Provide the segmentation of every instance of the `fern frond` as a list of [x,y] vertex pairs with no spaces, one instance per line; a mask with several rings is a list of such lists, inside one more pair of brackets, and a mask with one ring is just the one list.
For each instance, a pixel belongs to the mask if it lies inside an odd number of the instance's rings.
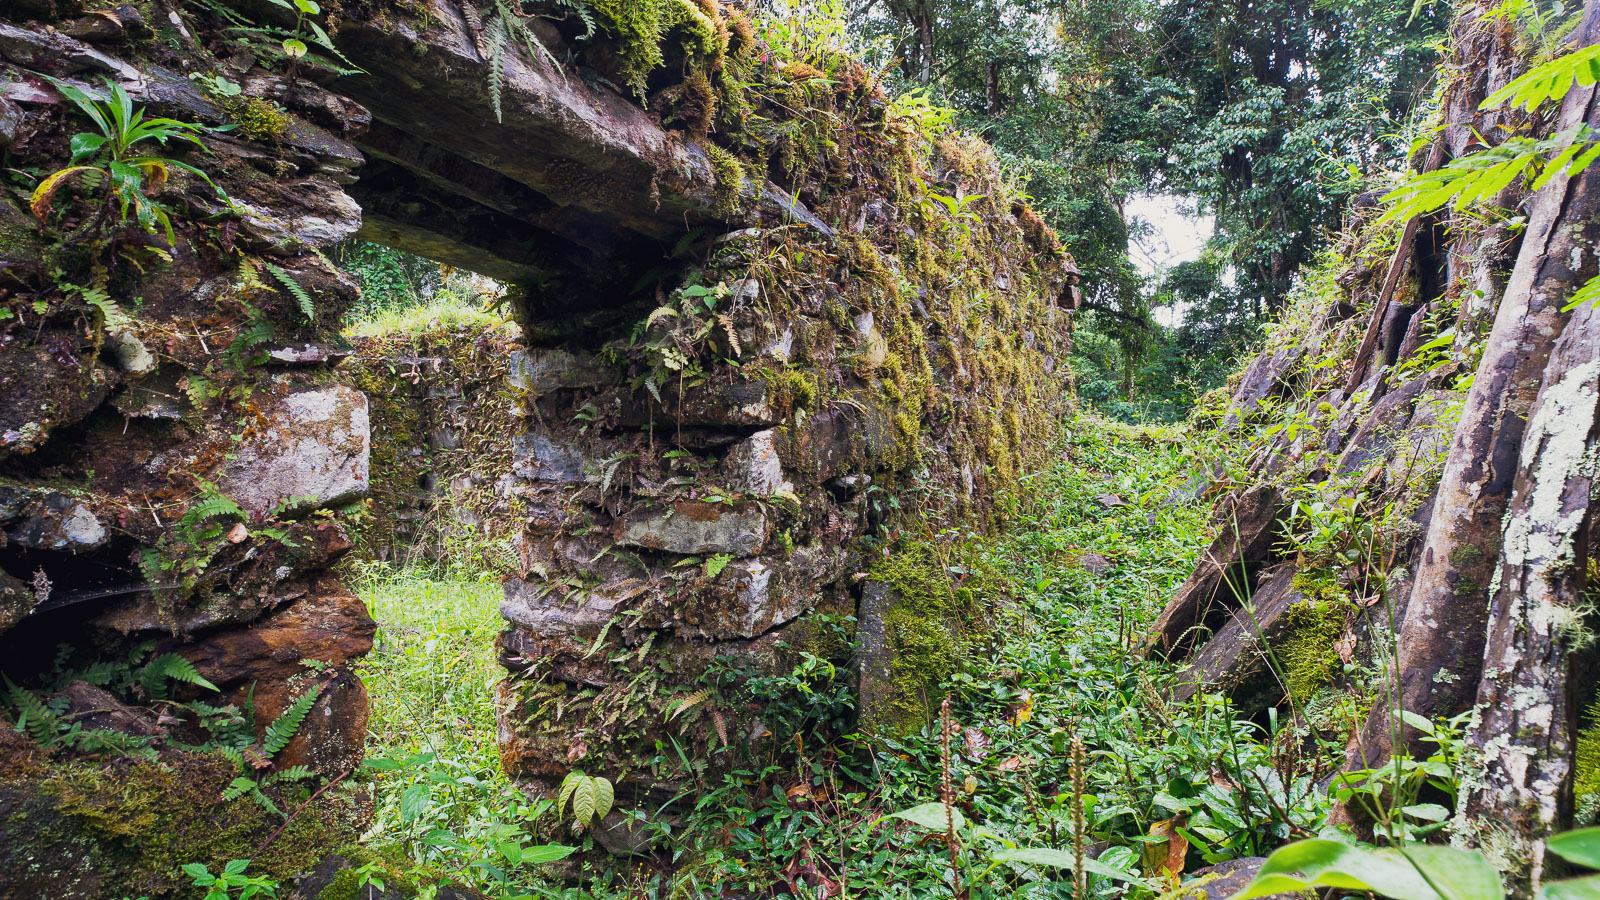
[[219,691],[216,685],[201,676],[191,661],[175,653],[168,653],[157,657],[145,666],[139,674],[139,681],[148,696],[154,698],[162,698],[165,694],[163,681],[168,678],[202,687],[212,691]]
[[263,737],[262,746],[263,752],[269,757],[278,753],[292,740],[320,694],[320,689],[308,691],[295,701],[267,726]]
[[242,775],[234,778],[228,787],[224,789],[221,798],[224,802],[237,799],[258,789],[255,781]]
[[489,25],[485,36],[488,52],[489,88],[491,101],[497,122],[503,122],[502,96],[507,59],[508,37],[508,26],[503,15],[493,20]]
[[59,732],[59,717],[47,707],[37,695],[14,684],[8,676],[0,676],[4,678],[8,699],[18,712],[17,729],[24,731],[38,743],[43,746],[49,746],[56,742]]
[[268,271],[287,291],[297,302],[301,312],[308,323],[315,320],[315,305],[312,296],[291,276],[284,269],[272,263],[265,263],[265,267]]
[[216,749],[223,756],[235,765],[237,771],[242,772],[246,771],[247,767],[241,751],[235,747],[220,745]]
[[297,765],[276,774],[275,779],[281,781],[287,781],[291,782],[304,780],[316,777],[316,773],[308,767],[304,765]]
[[669,722],[686,711],[708,699],[713,692],[709,689],[702,689],[687,696],[676,705],[668,717]]

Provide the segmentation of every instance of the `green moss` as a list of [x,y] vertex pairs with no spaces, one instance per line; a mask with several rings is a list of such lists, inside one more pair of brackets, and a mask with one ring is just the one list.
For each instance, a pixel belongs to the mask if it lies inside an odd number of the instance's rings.
[[[220,802],[220,795],[236,773],[227,759],[198,753],[186,753],[162,762],[119,760],[108,763],[80,759],[54,764],[42,779],[11,788],[27,798],[21,805],[27,814],[5,823],[3,837],[8,859],[58,859],[78,873],[90,872],[132,894],[167,895],[189,883],[177,867],[190,862],[201,862],[215,871],[232,859],[251,859],[251,872],[285,882],[308,869],[329,852],[355,840],[361,825],[356,805],[330,792],[294,819],[265,852],[260,845],[284,820],[247,798]],[[276,797],[279,806],[292,807],[302,801],[298,787]]]
[[277,103],[258,97],[238,96],[218,101],[231,120],[239,126],[235,134],[242,139],[252,141],[266,141],[278,137],[290,126],[291,118]]
[[643,96],[647,77],[665,62],[662,42],[674,34],[680,35],[685,52],[703,57],[709,61],[719,59],[726,48],[725,30],[718,27],[718,22],[690,0],[588,0],[587,5],[604,27],[618,41],[617,52],[621,65],[620,74],[629,88]]
[[1596,699],[1587,709],[1584,718],[1588,724],[1580,731],[1576,743],[1573,780],[1574,799],[1576,810],[1574,825],[1585,826],[1594,824],[1600,817],[1600,699]]
[[793,369],[772,370],[764,368],[760,373],[767,386],[769,402],[775,410],[786,417],[796,410],[816,410],[822,389],[816,376],[810,373]]
[[1273,653],[1283,669],[1288,691],[1297,702],[1305,703],[1321,688],[1331,682],[1339,674],[1341,661],[1334,644],[1345,631],[1345,604],[1336,600],[1307,600],[1292,607],[1287,614],[1287,631],[1277,642]]
[[937,696],[940,685],[958,669],[963,651],[982,616],[976,592],[969,588],[955,589],[946,566],[933,546],[916,542],[881,559],[869,570],[869,578],[888,584],[897,600],[884,617],[885,638],[891,655],[890,682],[881,700],[862,712],[863,733],[893,735],[908,733],[926,721],[929,711],[925,704]]
[[711,162],[715,178],[715,210],[722,213],[730,213],[738,210],[741,205],[746,177],[744,168],[737,158],[727,151],[709,142],[702,145]]

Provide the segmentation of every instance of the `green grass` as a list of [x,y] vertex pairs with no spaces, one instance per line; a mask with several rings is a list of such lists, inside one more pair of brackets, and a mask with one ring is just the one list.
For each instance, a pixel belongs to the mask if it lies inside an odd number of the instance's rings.
[[488,574],[433,570],[421,564],[398,568],[374,562],[361,568],[356,587],[380,627],[372,650],[361,671],[370,697],[369,746],[380,754],[430,752],[480,765],[485,772],[499,772],[495,732],[494,686],[505,674],[495,658],[495,639],[503,623],[498,611],[502,592],[498,580]]
[[474,298],[462,298],[441,294],[439,298],[422,305],[380,308],[346,325],[343,332],[349,337],[377,337],[395,334],[417,334],[441,328],[488,328],[506,324],[506,317],[485,310],[481,300]]

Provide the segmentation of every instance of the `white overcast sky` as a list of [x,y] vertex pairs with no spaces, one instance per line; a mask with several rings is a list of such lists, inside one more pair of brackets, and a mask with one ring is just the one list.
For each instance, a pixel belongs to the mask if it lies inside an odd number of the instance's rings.
[[[1150,233],[1130,243],[1130,258],[1140,272],[1148,276],[1156,276],[1178,264],[1197,259],[1213,231],[1214,221],[1210,215],[1196,215],[1193,202],[1186,198],[1170,195],[1134,194],[1128,202],[1125,211],[1130,220],[1136,219],[1150,225]],[[1181,310],[1169,307],[1155,310],[1153,315],[1163,324],[1173,326],[1181,317]]]

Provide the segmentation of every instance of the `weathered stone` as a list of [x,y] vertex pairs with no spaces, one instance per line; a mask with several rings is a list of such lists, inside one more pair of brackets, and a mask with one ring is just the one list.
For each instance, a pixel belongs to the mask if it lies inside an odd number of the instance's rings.
[[595,631],[603,627],[624,608],[624,604],[651,589],[651,583],[643,578],[617,581],[592,589],[575,591],[568,596],[555,589],[559,586],[546,580],[531,581],[512,577],[505,584],[505,593],[501,605],[501,613],[509,622],[538,634],[568,634],[576,632]]
[[36,605],[36,597],[31,587],[8,573],[0,570],[0,633],[7,631],[31,613]]
[[361,599],[344,588],[335,576],[325,574],[312,584],[308,593],[291,605],[272,612],[248,629],[228,629],[206,633],[174,649],[192,662],[203,676],[222,687],[261,682],[284,681],[308,671],[302,660],[314,660],[329,666],[343,665],[366,654],[371,649],[376,626]]
[[622,857],[647,854],[655,842],[660,831],[620,810],[612,810],[590,831],[596,842],[612,856]]
[[1174,699],[1179,702],[1185,701],[1200,689],[1230,688],[1253,672],[1262,662],[1263,644],[1278,637],[1284,617],[1292,607],[1304,600],[1304,595],[1292,585],[1296,569],[1292,562],[1275,566],[1263,573],[1247,604],[1234,611],[1225,625],[1193,654],[1172,690]]
[[112,731],[136,737],[152,738],[164,733],[157,724],[155,715],[148,710],[126,705],[105,689],[81,680],[76,680],[67,684],[54,698],[67,704],[63,716],[86,729]]
[[1377,458],[1392,458],[1396,442],[1406,427],[1416,400],[1425,386],[1426,379],[1418,377],[1387,393],[1366,413],[1355,433],[1351,436],[1336,465],[1336,470],[1342,473],[1350,473],[1364,468]]
[[752,435],[734,447],[724,459],[724,469],[730,488],[759,496],[770,496],[783,491],[793,491],[793,484],[785,479],[777,445],[777,432],[769,429]]
[[637,617],[638,626],[648,628],[670,628],[679,635],[719,641],[755,638],[798,618],[815,605],[826,587],[841,578],[850,556],[837,547],[800,547],[785,555],[733,561],[724,566],[716,577],[702,581],[698,578],[676,590],[656,593]]
[[278,364],[285,365],[306,366],[335,365],[352,355],[350,350],[335,347],[325,343],[306,342],[274,348],[268,351],[268,358]]
[[256,433],[241,444],[220,483],[223,491],[254,515],[263,515],[285,501],[295,511],[339,505],[362,496],[368,490],[370,443],[367,397],[344,385],[289,394],[263,409],[265,421]]
[[589,465],[581,453],[570,445],[559,443],[541,428],[535,427],[514,438],[512,446],[513,470],[518,477],[533,481],[567,484],[578,484],[587,480]]
[[575,353],[560,348],[534,348],[527,350],[512,351],[509,359],[506,381],[514,390],[542,395],[565,389],[604,387],[617,381],[616,375],[598,362],[591,354]]
[[32,549],[74,552],[82,552],[104,546],[109,536],[106,527],[86,505],[65,495],[51,492],[38,498],[28,506],[23,518],[9,527],[6,532],[9,539],[18,545]]
[[46,332],[46,340],[20,347],[6,345],[18,340],[14,332],[0,338],[0,458],[33,450],[42,444],[53,429],[79,421],[102,403],[116,382],[113,372],[86,356],[91,347],[83,344],[81,334],[68,335]]
[[1077,565],[1091,574],[1098,576],[1106,574],[1113,567],[1113,563],[1103,555],[1092,551],[1081,554],[1077,559]]
[[130,375],[142,375],[155,370],[157,363],[155,357],[137,336],[128,329],[108,333],[106,337],[106,348],[121,371]]
[[687,555],[708,555],[723,554],[739,557],[751,556],[760,550],[770,534],[771,525],[764,510],[757,504],[728,505],[698,501],[682,501],[664,510],[649,510],[630,516],[620,523],[616,538],[618,544]]
[[900,602],[899,592],[886,582],[870,578],[861,583],[856,639],[857,647],[855,658],[860,709],[882,709],[895,693],[892,675],[894,656],[888,625],[889,612]]
[[1256,485],[1220,503],[1213,520],[1218,532],[1193,572],[1153,624],[1150,634],[1151,648],[1170,657],[1181,657],[1194,643],[1199,629],[1219,627],[1249,592],[1259,564],[1267,558],[1276,539],[1275,526],[1282,511],[1282,494],[1272,485]]
[[[1244,857],[1224,861],[1215,865],[1195,870],[1191,879],[1183,882],[1181,894],[1196,900],[1227,900],[1243,891],[1266,861],[1264,857]],[[1265,895],[1273,900],[1303,900],[1305,893],[1291,892]]]

